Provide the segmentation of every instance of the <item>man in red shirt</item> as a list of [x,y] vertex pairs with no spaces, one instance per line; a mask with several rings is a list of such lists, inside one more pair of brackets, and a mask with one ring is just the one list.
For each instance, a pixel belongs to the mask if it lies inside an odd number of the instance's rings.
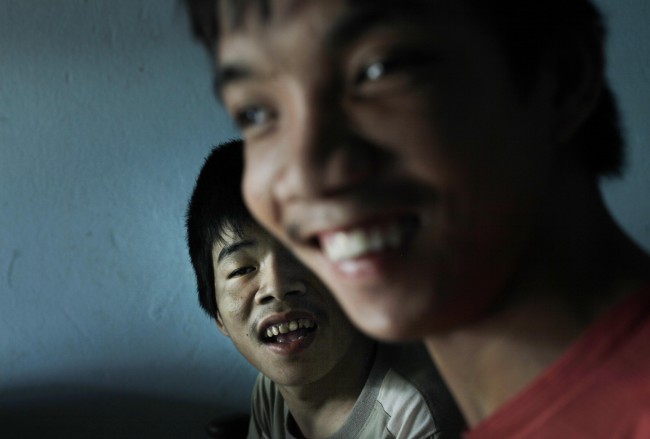
[[650,437],[650,352],[645,347],[650,337],[650,258],[620,230],[605,206],[597,184],[600,177],[621,172],[622,143],[614,101],[604,77],[603,30],[598,13],[588,0],[404,0],[400,1],[288,0],[231,1],[189,0],[197,31],[216,56],[218,93],[244,135],[246,168],[242,190],[252,214],[324,280],[354,323],[369,335],[386,340],[423,339],[471,425],[467,438]]

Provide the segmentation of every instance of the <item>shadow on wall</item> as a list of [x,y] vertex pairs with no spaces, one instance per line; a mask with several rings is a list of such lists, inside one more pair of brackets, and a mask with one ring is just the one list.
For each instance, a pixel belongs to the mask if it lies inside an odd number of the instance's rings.
[[113,393],[100,390],[74,389],[52,386],[50,387],[11,389],[3,391],[0,403],[0,436],[4,439],[63,438],[69,439],[106,438],[137,438],[176,439],[209,438],[206,429],[212,418],[232,414],[233,410],[218,403],[218,395],[215,404],[189,402],[144,395]]

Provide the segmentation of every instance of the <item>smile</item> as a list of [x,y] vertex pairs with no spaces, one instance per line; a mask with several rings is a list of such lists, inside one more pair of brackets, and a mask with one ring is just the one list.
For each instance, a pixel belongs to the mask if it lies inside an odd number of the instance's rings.
[[274,324],[262,331],[262,340],[266,343],[290,343],[296,340],[306,337],[315,331],[316,327],[316,323],[310,319],[306,318],[303,318]]
[[397,249],[403,245],[418,223],[412,218],[401,218],[376,224],[363,226],[321,234],[320,239],[321,248],[328,259],[333,262],[338,262],[358,258],[373,253]]

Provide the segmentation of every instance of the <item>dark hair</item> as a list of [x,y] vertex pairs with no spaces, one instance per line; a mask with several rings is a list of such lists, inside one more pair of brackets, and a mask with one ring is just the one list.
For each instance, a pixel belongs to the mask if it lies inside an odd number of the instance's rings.
[[624,162],[624,143],[619,123],[619,115],[614,96],[604,76],[605,64],[604,44],[606,32],[601,15],[591,0],[555,0],[533,1],[509,0],[466,0],[479,19],[496,35],[505,51],[513,78],[520,91],[525,94],[530,91],[538,78],[539,69],[545,55],[552,53],[557,55],[563,75],[564,86],[570,88],[576,72],[576,50],[584,50],[591,59],[596,76],[602,80],[602,86],[593,110],[580,127],[571,141],[572,153],[575,161],[594,177],[620,175]]
[[214,282],[215,282],[212,255],[213,246],[223,240],[226,229],[230,229],[241,236],[244,228],[254,222],[244,203],[241,193],[241,184],[243,168],[243,145],[241,140],[233,140],[215,147],[207,157],[197,179],[196,184],[188,204],[186,219],[187,242],[190,257],[196,275],[199,301],[202,308],[212,317],[216,317],[217,307]]
[[[587,50],[596,70],[603,83],[596,105],[570,142],[574,159],[593,177],[620,174],[624,159],[624,143],[619,124],[619,117],[614,97],[604,77],[605,58],[604,53],[605,30],[600,15],[591,0],[553,0],[533,1],[511,0],[465,0],[478,17],[501,42],[507,56],[515,83],[524,95],[535,83],[542,58],[549,53],[557,53],[563,65],[566,87],[571,87],[571,75],[575,73],[575,50]],[[269,17],[269,0],[185,0],[191,17],[195,34],[213,53],[218,33],[217,1],[228,1],[230,5],[228,20],[235,23],[240,22],[245,11],[254,5],[262,17]],[[382,3],[377,0],[348,0],[354,2]]]

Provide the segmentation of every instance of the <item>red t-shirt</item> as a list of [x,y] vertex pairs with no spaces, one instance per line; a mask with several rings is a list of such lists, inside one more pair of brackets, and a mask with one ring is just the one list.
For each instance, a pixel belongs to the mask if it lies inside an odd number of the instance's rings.
[[520,393],[465,435],[465,439],[525,439],[556,438],[561,439],[600,438],[615,439],[619,438],[650,439],[650,288],[646,287],[638,293],[626,298],[609,310],[560,358]]

